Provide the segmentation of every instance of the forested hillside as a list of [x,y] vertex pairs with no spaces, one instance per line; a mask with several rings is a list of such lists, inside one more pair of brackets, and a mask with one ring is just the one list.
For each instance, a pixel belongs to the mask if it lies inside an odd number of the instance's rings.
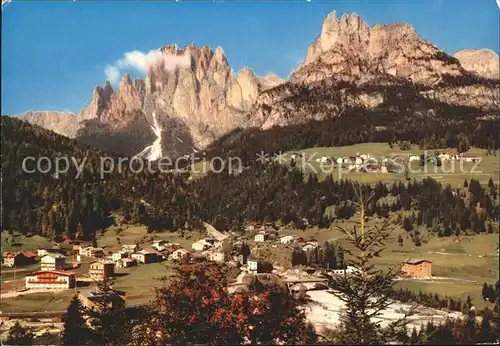
[[[259,164],[255,162],[238,175],[225,172],[219,174],[211,173],[201,179],[189,180],[189,173],[157,173],[147,170],[133,173],[126,164],[122,173],[117,170],[100,177],[100,158],[111,155],[88,147],[54,133],[9,117],[2,117],[3,228],[55,238],[62,237],[92,239],[96,231],[109,225],[112,210],[123,213],[125,222],[146,224],[150,230],[194,229],[199,226],[201,220],[213,223],[215,227],[224,230],[241,228],[245,221],[269,221],[284,225],[292,222],[297,227],[304,227],[308,224],[326,227],[336,218],[350,218],[355,208],[347,201],[356,200],[353,181],[334,180],[331,176],[320,182],[313,174],[306,179],[298,169],[277,164]],[[387,217],[391,211],[404,210],[412,211],[411,216],[401,221],[407,225],[425,224],[434,232],[444,236],[466,232],[478,233],[492,231],[491,222],[499,219],[500,209],[497,200],[498,188],[492,180],[487,188],[472,179],[465,188],[457,189],[442,186],[430,178],[420,182],[414,181],[389,185],[361,186],[367,194],[375,193],[366,214]],[[85,172],[75,180],[76,168],[56,177],[50,174],[22,172],[22,161],[27,156],[53,158],[63,156],[75,157],[79,162],[86,156]]]
[[[311,85],[282,85],[275,89],[289,88],[290,95],[281,100],[282,108],[288,111],[286,118],[303,120],[284,127],[276,126],[264,131],[257,128],[236,129],[215,141],[207,149],[208,157],[241,157],[245,165],[256,158],[254,154],[262,151],[269,153],[318,147],[346,146],[360,143],[409,141],[424,149],[455,148],[465,152],[471,145],[493,151],[500,148],[500,120],[496,114],[471,107],[451,105],[422,95],[433,91],[410,83],[382,86],[374,84],[359,86],[347,83],[340,85],[324,81]],[[373,109],[346,105],[340,112],[338,106],[345,103],[345,95],[382,93],[384,102]],[[493,95],[498,87],[498,81],[479,79],[470,75],[467,79],[447,78],[442,83],[447,86],[458,85],[470,86],[480,82],[489,86]],[[296,114],[321,114],[321,117],[307,117],[301,118]]]

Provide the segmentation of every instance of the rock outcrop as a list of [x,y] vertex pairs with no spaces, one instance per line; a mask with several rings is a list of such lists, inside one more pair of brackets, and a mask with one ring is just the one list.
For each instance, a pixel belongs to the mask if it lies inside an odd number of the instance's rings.
[[[157,125],[166,132],[164,142],[171,146],[177,144],[185,148],[203,148],[221,135],[239,125],[245,120],[244,115],[251,111],[259,94],[265,89],[283,82],[277,77],[272,75],[260,78],[249,68],[245,67],[236,76],[230,67],[222,49],[218,47],[214,52],[207,46],[198,48],[194,44],[180,49],[176,44],[160,47],[156,60],[149,66],[145,80],[133,80],[126,74],[114,92],[108,84],[103,88],[97,87],[94,91],[92,101],[78,116],[80,121],[94,119],[108,125],[108,129],[118,131],[129,126],[138,114],[145,116],[149,124],[153,124],[152,113],[156,115]],[[151,131],[147,127],[140,131]]]
[[389,90],[397,91],[398,87],[411,85],[418,97],[455,106],[472,107],[484,112],[492,111],[498,107],[498,83],[485,80],[467,70],[475,69],[484,72],[493,70],[493,59],[485,53],[481,53],[474,68],[469,64],[462,65],[458,58],[450,56],[437,47],[421,38],[410,24],[400,23],[387,25],[379,24],[371,27],[356,14],[343,14],[339,21],[334,10],[324,20],[320,35],[310,45],[303,63],[297,67],[287,82],[276,87],[268,89],[258,96],[256,110],[249,121],[252,125],[267,128],[278,125],[282,126],[313,119],[318,120],[341,115],[346,107],[359,107],[373,109],[390,102],[386,96]]
[[457,52],[452,56],[460,61],[461,65],[468,71],[476,73],[480,76],[487,78],[495,79],[499,79],[500,77],[499,67],[500,63],[499,57],[494,51],[487,49],[465,49]]
[[75,137],[78,127],[77,116],[73,113],[53,111],[31,111],[18,116],[18,118],[28,122],[45,128],[66,136],[71,137]]

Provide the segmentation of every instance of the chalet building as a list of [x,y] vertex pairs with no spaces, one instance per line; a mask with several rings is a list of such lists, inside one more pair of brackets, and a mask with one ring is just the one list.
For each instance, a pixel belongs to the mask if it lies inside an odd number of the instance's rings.
[[126,244],[122,245],[122,250],[126,252],[132,253],[138,251],[139,248],[137,244]]
[[64,255],[58,254],[48,253],[50,254],[47,254],[41,258],[41,271],[63,271],[65,270],[66,262],[66,258]]
[[116,262],[117,261],[124,258],[128,258],[130,254],[124,251],[120,251],[112,254],[112,260]]
[[247,266],[248,272],[252,274],[267,273],[271,272],[273,267],[271,263],[267,261],[257,259],[251,256],[247,259]]
[[84,248],[92,246],[92,243],[90,242],[85,242],[75,241],[74,243],[73,241],[72,247],[73,251],[80,253],[80,249],[84,249]]
[[211,261],[218,262],[225,262],[229,260],[229,256],[227,256],[227,254],[222,251],[208,251],[206,254],[207,259]]
[[208,249],[212,247],[213,245],[213,243],[209,242],[205,239],[202,239],[192,244],[192,249],[194,249],[196,251],[203,251]]
[[289,235],[285,236],[284,236],[280,238],[280,243],[285,244],[293,243],[295,239],[293,236]]
[[114,276],[115,263],[114,262],[104,261],[96,261],[91,263],[90,262],[89,271],[89,276],[94,280],[99,281],[103,281]]
[[190,253],[185,249],[181,248],[176,250],[168,257],[172,260],[177,261],[181,261],[189,258],[190,257]]
[[27,289],[69,289],[75,287],[76,282],[76,278],[75,273],[71,272],[59,271],[38,271],[26,276],[25,280],[25,284]]
[[3,265],[6,267],[14,267],[31,264],[36,262],[36,254],[32,252],[6,252],[4,253],[3,254]]
[[404,276],[415,277],[430,277],[432,274],[432,262],[427,260],[421,259],[410,259],[412,260],[407,260],[403,262],[402,271]]
[[101,248],[96,248],[91,246],[83,249],[83,253],[80,254],[83,256],[93,258],[101,258],[105,257],[105,254],[103,249]]
[[153,243],[153,248],[159,251],[163,251],[167,248],[168,242],[164,240],[154,240]]
[[347,266],[346,269],[335,269],[329,270],[330,273],[334,275],[349,275],[357,271],[357,269],[356,268],[351,266]]
[[265,232],[266,231],[262,231],[255,235],[254,241],[257,242],[262,242],[266,241],[269,237],[269,233]]
[[251,257],[247,259],[247,267],[249,272],[258,272],[259,265],[260,261],[254,258]]
[[133,258],[124,258],[117,260],[115,263],[116,268],[126,268],[134,266],[138,265],[137,264],[137,260]]
[[130,257],[136,259],[138,263],[141,263],[146,264],[151,263],[158,262],[160,258],[156,252],[154,252],[146,250],[141,250],[141,251],[134,253],[131,254]]
[[56,248],[47,248],[43,249],[38,249],[37,251],[37,255],[38,257],[42,257],[48,254],[62,254],[60,249]]

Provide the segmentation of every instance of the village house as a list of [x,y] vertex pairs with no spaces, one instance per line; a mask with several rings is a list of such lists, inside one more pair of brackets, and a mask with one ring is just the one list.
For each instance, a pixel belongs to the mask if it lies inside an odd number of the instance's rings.
[[26,276],[25,281],[25,287],[28,289],[69,289],[75,287],[76,282],[76,278],[75,273],[71,272],[59,271],[38,271]]
[[311,251],[317,248],[318,246],[313,243],[308,242],[302,246],[302,250],[308,252],[306,251]]
[[459,158],[459,159],[464,161],[467,162],[476,162],[480,160],[480,157],[476,155],[461,154]]
[[80,248],[80,255],[83,256],[91,258],[103,258],[105,255],[104,250],[101,248],[96,248],[92,246],[88,246],[90,247]]
[[95,261],[91,263],[90,262],[89,271],[89,276],[94,280],[99,281],[103,281],[114,276],[115,263],[110,261]]
[[79,253],[81,248],[85,248],[90,246],[93,244],[90,242],[83,242],[75,241],[74,243],[73,241],[72,247],[73,251],[75,251]]
[[335,269],[329,270],[330,273],[336,275],[345,275],[343,274],[349,275],[355,272],[356,270],[356,268],[348,265],[346,269]]
[[249,272],[253,272],[257,273],[258,272],[259,264],[259,260],[256,259],[252,257],[249,257],[247,260],[247,267]]
[[6,252],[4,253],[3,254],[3,265],[6,267],[14,267],[31,264],[36,262],[36,254],[32,252]]
[[404,276],[415,277],[430,277],[432,274],[432,262],[427,260],[421,259],[411,259],[403,262],[402,271]]
[[247,271],[250,273],[254,274],[270,272],[272,269],[272,264],[269,262],[257,259],[252,256],[250,256],[247,260]]
[[130,255],[130,257],[136,259],[138,263],[148,264],[149,263],[157,262],[158,260],[158,254],[155,252],[150,251],[146,250],[143,249]]
[[227,254],[222,251],[207,251],[205,255],[206,256],[208,260],[216,262],[224,262],[228,260],[229,260]]
[[324,163],[331,164],[332,162],[332,161],[329,157],[322,155],[321,157],[316,159],[316,162],[320,163]]
[[162,251],[166,249],[166,246],[168,242],[164,240],[155,240],[154,239],[152,247],[159,251]]
[[314,238],[309,238],[307,241],[308,244],[312,244],[313,246],[317,247],[319,246],[319,242]]
[[202,239],[192,244],[192,249],[194,249],[196,251],[204,251],[212,247],[214,245],[206,239]]
[[269,237],[269,233],[265,231],[261,231],[255,235],[254,241],[257,242],[262,242],[266,241]]
[[292,236],[290,235],[286,235],[288,236],[284,236],[280,238],[280,243],[285,244],[293,243],[295,238]]
[[62,254],[60,248],[59,248],[55,246],[51,248],[38,249],[37,252],[37,256],[39,257],[46,256],[44,255],[51,253],[56,254]]
[[439,154],[438,157],[441,161],[449,161],[451,158],[449,154],[443,153],[441,154]]
[[126,252],[131,253],[136,252],[138,249],[139,248],[137,244],[125,244],[123,245],[122,246],[122,250]]
[[120,251],[112,254],[111,259],[116,262],[117,261],[123,258],[128,258],[130,254],[124,251]]
[[65,270],[66,262],[66,258],[64,255],[58,254],[54,254],[50,253],[48,254],[47,254],[41,258],[41,271],[63,271]]
[[126,268],[134,266],[138,265],[137,264],[137,260],[133,258],[124,258],[117,260],[115,263],[116,268]]
[[172,260],[177,261],[181,261],[189,258],[190,254],[186,249],[181,248],[176,250],[168,257]]

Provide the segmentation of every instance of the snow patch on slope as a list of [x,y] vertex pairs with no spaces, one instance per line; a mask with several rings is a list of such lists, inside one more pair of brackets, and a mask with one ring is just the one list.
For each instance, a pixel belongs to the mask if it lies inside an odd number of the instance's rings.
[[162,157],[162,149],[161,145],[162,137],[162,129],[159,125],[156,117],[156,113],[154,111],[152,114],[153,119],[153,123],[154,124],[150,125],[153,132],[157,137],[153,144],[145,148],[139,153],[135,156],[146,158],[148,160],[153,161],[157,160]]

